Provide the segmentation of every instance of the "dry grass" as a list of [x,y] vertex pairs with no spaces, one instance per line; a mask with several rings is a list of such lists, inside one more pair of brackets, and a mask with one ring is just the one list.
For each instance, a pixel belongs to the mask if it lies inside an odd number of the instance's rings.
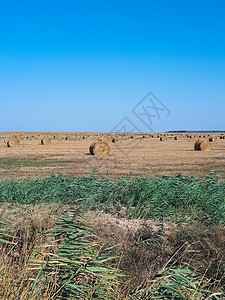
[[[34,259],[33,254],[36,246],[39,245],[39,252],[37,259],[42,260],[46,259],[46,257],[41,255],[41,252],[46,253],[46,248],[45,239],[40,239],[42,231],[52,229],[60,213],[60,206],[56,205],[38,206],[34,207],[28,206],[15,206],[6,204],[1,206],[0,213],[0,220],[10,220],[10,222],[5,221],[6,223],[7,233],[9,231],[12,237],[9,244],[1,243],[0,248],[0,298],[14,300],[16,299],[27,300],[32,293],[32,289],[35,279],[40,269],[31,261]],[[45,299],[50,299],[47,294],[52,291],[47,290]],[[51,247],[50,251],[54,253],[57,248]],[[43,248],[40,247],[43,244]]]
[[[97,134],[90,134],[89,140],[77,138],[73,142],[65,141],[65,136],[70,134],[61,134],[62,137],[58,140],[52,140],[52,147],[45,147],[40,144],[40,138],[37,134],[29,133],[30,136],[35,135],[36,138],[29,140],[25,139],[21,141],[20,146],[15,148],[7,148],[3,142],[3,139],[8,136],[8,133],[2,133],[2,143],[0,143],[0,159],[19,161],[37,161],[37,166],[19,163],[17,168],[9,168],[5,165],[0,168],[0,178],[17,179],[24,179],[30,177],[36,178],[49,176],[52,174],[64,173],[68,176],[72,175],[77,176],[86,176],[94,173],[99,176],[115,177],[132,174],[133,176],[144,175],[148,175],[175,174],[180,173],[191,176],[194,174],[198,176],[203,176],[211,170],[215,170],[225,179],[225,139],[218,139],[217,143],[211,143],[211,151],[195,151],[193,147],[194,141],[186,136],[178,141],[170,138],[164,143],[155,138],[135,139],[129,139],[129,135],[121,136],[119,143],[110,143],[110,156],[104,157],[98,157],[87,155],[91,141],[97,139]],[[39,162],[48,160],[48,166],[39,167]],[[76,134],[71,134],[74,138]],[[25,137],[28,134],[24,133]]]

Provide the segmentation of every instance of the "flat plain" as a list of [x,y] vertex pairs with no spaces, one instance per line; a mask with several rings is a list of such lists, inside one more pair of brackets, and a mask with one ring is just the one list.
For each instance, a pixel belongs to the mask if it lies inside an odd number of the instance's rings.
[[[213,170],[225,178],[225,140],[219,137],[223,134],[218,133],[213,136],[217,136],[217,140],[211,143],[211,149],[207,151],[194,151],[194,145],[197,140],[208,140],[210,134],[205,134],[204,137],[199,138],[199,133],[194,134],[192,133],[191,137],[187,135],[167,134],[167,140],[161,142],[158,135],[145,134],[144,136],[139,134],[126,134],[120,137],[118,141],[114,143],[109,138],[110,152],[110,156],[98,156],[90,155],[89,151],[89,147],[93,141],[104,135],[103,133],[24,133],[19,146],[10,148],[5,145],[4,139],[14,133],[0,133],[1,138],[0,143],[0,179],[13,179],[20,180],[28,178],[34,178],[47,177],[53,174],[63,174],[66,176],[86,176],[94,174],[100,177],[106,177],[115,178],[120,176],[129,175],[137,176],[141,175],[150,176],[160,176],[166,174],[175,175],[179,173],[188,176],[203,176]],[[41,145],[41,139],[45,134],[52,138],[51,144],[45,145]],[[173,139],[176,136],[182,136],[177,140]],[[64,140],[69,136],[71,140]]]

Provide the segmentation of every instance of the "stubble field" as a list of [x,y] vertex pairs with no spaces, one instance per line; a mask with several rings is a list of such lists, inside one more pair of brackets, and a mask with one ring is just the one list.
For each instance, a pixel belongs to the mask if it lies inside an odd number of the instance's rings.
[[[110,156],[97,157],[89,154],[89,147],[93,141],[98,139],[97,134],[93,133],[83,139],[82,133],[78,138],[76,133],[68,135],[74,140],[64,140],[68,134],[58,133],[54,140],[53,136],[51,145],[41,145],[41,139],[42,133],[23,133],[23,138],[18,147],[10,148],[5,145],[4,140],[10,134],[6,133],[1,133],[0,152],[0,179],[19,179],[45,177],[54,174],[63,174],[67,176],[86,176],[94,174],[102,177],[106,176],[112,178],[131,174],[135,176],[143,175],[148,176],[159,176],[163,174],[168,174],[175,175],[178,173],[189,176],[203,176],[213,169],[225,179],[225,139],[219,139],[219,133],[217,141],[211,143],[211,149],[208,151],[195,151],[193,146],[200,137],[183,137],[178,140],[174,140],[174,136],[168,135],[167,141],[161,141],[156,137],[153,138],[149,135],[141,136],[143,135],[130,135],[120,138],[118,142],[113,143],[109,139],[110,151]],[[202,139],[209,139],[207,135]],[[48,134],[50,137],[57,134]],[[31,135],[30,141],[26,138]]]

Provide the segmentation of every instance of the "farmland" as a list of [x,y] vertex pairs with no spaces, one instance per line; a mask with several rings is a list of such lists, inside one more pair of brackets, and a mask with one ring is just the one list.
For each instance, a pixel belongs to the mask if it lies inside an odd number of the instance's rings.
[[[90,155],[89,146],[103,135],[95,133],[24,133],[19,144],[14,147],[7,147],[4,141],[10,134],[2,132],[0,153],[0,299],[9,299],[164,299],[225,299],[225,253],[224,249],[225,233],[225,140],[217,133],[217,139],[212,141],[207,151],[195,151],[194,146],[197,139],[209,140],[209,136],[201,137],[195,133],[190,137],[167,134],[166,139],[160,141],[160,135],[145,134],[120,136],[113,143],[110,137],[107,141],[110,147],[109,155]],[[44,135],[49,135],[51,142],[40,144]]]
[[[199,134],[193,134],[192,138],[184,137],[175,141],[174,136],[168,134],[167,140],[162,142],[156,137],[152,138],[149,133],[144,136],[139,134],[131,136],[130,134],[120,138],[116,143],[109,142],[110,150],[110,155],[106,157],[98,157],[89,155],[89,146],[103,134],[89,133],[88,138],[85,134],[71,133],[47,133],[53,139],[50,145],[41,145],[41,136],[46,135],[43,133],[23,133],[23,138],[18,147],[12,148],[7,148],[4,142],[5,137],[9,136],[9,133],[2,133],[0,147],[0,178],[17,179],[36,178],[49,176],[55,174],[64,174],[67,176],[86,176],[94,174],[104,177],[114,178],[131,174],[135,176],[143,175],[148,176],[159,176],[163,174],[168,174],[175,175],[179,173],[190,176],[204,176],[212,170],[216,171],[225,179],[225,139],[219,139],[219,133],[217,141],[211,143],[211,147],[210,151],[199,152],[194,150],[194,144],[199,138]],[[65,140],[69,135],[72,140]],[[209,139],[208,134],[203,140]],[[32,139],[26,139],[29,135]],[[55,140],[52,136],[56,136]]]

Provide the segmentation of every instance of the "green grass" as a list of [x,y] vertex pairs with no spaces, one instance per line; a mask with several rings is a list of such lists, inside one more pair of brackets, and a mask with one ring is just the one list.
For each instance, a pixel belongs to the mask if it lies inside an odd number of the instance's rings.
[[0,169],[10,170],[14,170],[19,168],[22,167],[41,167],[46,166],[53,163],[52,162],[52,161],[45,160],[41,160],[15,159],[0,159]]
[[5,180],[0,181],[0,202],[5,202],[23,204],[36,204],[46,202],[51,202],[67,204],[76,204],[81,205],[90,210],[103,210],[107,212],[118,211],[125,206],[128,218],[139,218],[159,220],[171,220],[178,223],[198,221],[206,225],[218,224],[225,224],[225,182],[220,181],[219,175],[212,172],[202,180],[195,177],[186,177],[181,175],[175,176],[164,176],[160,178],[148,177],[140,177],[136,179],[129,177],[122,177],[115,180],[104,178],[98,178],[94,176],[84,177],[72,177],[66,178],[61,175],[37,180],[26,180],[21,182]]
[[[225,261],[224,243],[225,239],[225,182],[221,180],[218,174],[212,172],[203,178],[179,176],[145,177],[122,177],[115,180],[93,176],[85,177],[75,177],[53,176],[43,179],[18,181],[0,180],[0,207],[2,211],[0,217],[0,298],[27,300],[29,294],[29,299],[114,299],[123,300],[138,299],[224,299]],[[154,234],[144,226],[126,250],[117,250],[116,245],[103,244],[83,223],[83,213],[89,210],[102,210],[106,212],[124,212],[124,206],[128,218],[139,218],[164,221],[171,220],[184,226],[177,226],[175,231],[168,235],[162,230]]]

